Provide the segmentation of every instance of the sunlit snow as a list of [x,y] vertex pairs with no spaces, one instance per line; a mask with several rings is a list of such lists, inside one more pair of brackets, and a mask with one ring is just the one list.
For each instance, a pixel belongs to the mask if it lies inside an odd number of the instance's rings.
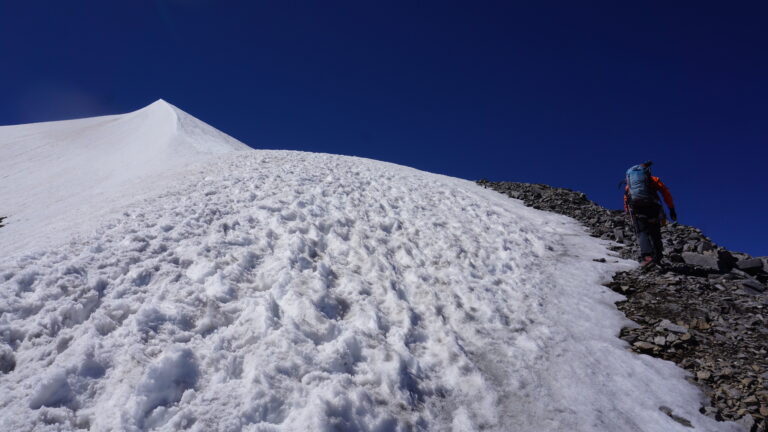
[[[617,334],[628,323],[613,304],[621,297],[601,285],[613,272],[635,265],[617,258],[572,219],[536,210],[467,181],[362,158],[297,152],[253,150],[162,101],[134,113],[101,118],[0,128],[0,215],[10,217],[0,233],[0,430],[190,431],[731,431],[739,428],[699,415],[700,393],[674,364],[632,353]],[[659,409],[663,405],[694,424],[694,429],[682,426]]]

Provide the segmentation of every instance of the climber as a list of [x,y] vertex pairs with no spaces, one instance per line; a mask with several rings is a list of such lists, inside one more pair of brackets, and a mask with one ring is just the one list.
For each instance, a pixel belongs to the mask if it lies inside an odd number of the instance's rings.
[[670,217],[673,221],[677,221],[677,215],[672,197],[668,189],[658,177],[652,176],[650,169],[652,162],[648,161],[642,164],[629,168],[626,173],[626,183],[624,197],[624,209],[630,216],[636,232],[640,249],[641,265],[659,264],[663,256],[663,246],[661,236],[661,226],[666,225],[666,216],[658,196],[660,191],[669,210]]

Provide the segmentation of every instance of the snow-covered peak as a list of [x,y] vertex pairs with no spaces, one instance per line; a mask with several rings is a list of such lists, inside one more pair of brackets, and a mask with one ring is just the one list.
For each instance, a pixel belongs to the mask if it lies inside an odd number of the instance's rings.
[[159,130],[170,133],[170,138],[175,140],[177,145],[176,150],[186,155],[191,152],[210,154],[218,154],[232,151],[249,150],[248,146],[214,128],[162,99],[158,100],[143,108],[125,115],[125,117],[130,118],[132,122],[139,122],[145,125],[151,125]]
[[179,109],[161,99],[160,99],[138,110],[119,116],[124,118],[126,122],[131,122],[136,124],[140,123],[145,127],[149,125],[156,127],[160,127],[169,132],[178,133],[178,123],[179,121],[177,113]]
[[174,111],[180,110],[178,108],[164,100],[165,99],[160,98],[154,102],[134,112],[134,113],[150,111],[157,111],[155,112],[164,111],[171,111],[176,112]]
[[213,156],[231,152],[249,150],[248,146],[201,121],[161,99],[141,109],[127,114],[81,119],[0,127],[0,172],[4,173],[0,186],[0,215],[8,216],[7,227],[0,231],[0,241],[7,245],[30,245],[30,239],[53,241],[76,227],[81,227],[108,208],[113,208],[157,190],[156,186],[145,188],[149,184],[172,180],[177,172]]
[[174,111],[179,110],[178,108],[161,98],[141,109],[136,111],[140,111],[154,109],[172,110]]

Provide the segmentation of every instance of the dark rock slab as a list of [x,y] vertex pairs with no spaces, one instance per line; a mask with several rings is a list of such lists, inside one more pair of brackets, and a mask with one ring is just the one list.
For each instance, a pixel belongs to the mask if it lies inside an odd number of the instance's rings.
[[759,258],[752,258],[750,259],[746,259],[740,260],[736,262],[736,267],[743,271],[756,270],[762,270],[763,266],[763,261]]
[[717,255],[712,254],[708,254],[689,252],[682,252],[682,258],[686,264],[693,265],[717,271],[719,271],[721,266]]
[[742,288],[743,287],[749,289],[754,290],[760,293],[762,293],[766,291],[766,286],[760,282],[754,279],[746,279],[741,281]]

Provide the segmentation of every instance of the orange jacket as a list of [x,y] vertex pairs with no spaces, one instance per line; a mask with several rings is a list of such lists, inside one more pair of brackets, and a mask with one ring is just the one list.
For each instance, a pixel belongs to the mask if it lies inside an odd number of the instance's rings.
[[[673,199],[669,190],[659,178],[660,177],[651,176],[651,183],[653,187],[656,191],[661,193],[666,204],[668,208],[673,209],[675,208],[674,204]],[[625,212],[629,212],[629,185],[625,186],[624,203],[624,208]]]

